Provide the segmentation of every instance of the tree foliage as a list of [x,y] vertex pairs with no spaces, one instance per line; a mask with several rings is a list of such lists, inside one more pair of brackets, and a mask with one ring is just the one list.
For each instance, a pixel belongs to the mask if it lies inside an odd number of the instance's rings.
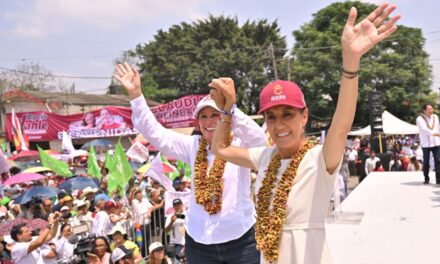
[[157,101],[167,101],[184,95],[209,93],[208,83],[214,78],[221,77],[230,77],[234,79],[237,91],[238,105],[246,111],[253,113],[257,111],[259,104],[258,96],[261,88],[273,78],[273,72],[271,60],[267,52],[270,42],[278,48],[275,53],[276,58],[281,58],[285,52],[286,44],[285,38],[280,35],[280,30],[276,21],[271,23],[266,20],[252,21],[247,21],[240,26],[237,19],[223,16],[218,17],[210,16],[205,20],[200,20],[190,24],[184,22],[173,26],[166,31],[160,29],[151,42],[144,44],[140,44],[129,54],[140,59],[139,67],[142,73],[142,78],[144,89],[144,94]]
[[[428,102],[434,103],[435,96],[430,89],[432,83],[431,66],[428,61],[428,55],[424,49],[425,40],[420,29],[399,25],[398,30],[388,39],[380,43],[363,57],[361,64],[358,104],[355,120],[356,125],[366,125],[368,121],[368,93],[374,89],[382,92],[384,107],[390,112],[407,121],[413,122],[420,110],[421,104]],[[291,54],[294,60],[292,64],[294,79],[303,89],[311,114],[329,120],[336,107],[341,71],[341,51],[340,38],[351,6],[355,6],[358,11],[358,22],[369,14],[377,6],[360,2],[350,2],[334,3],[320,10],[314,15],[312,20],[293,32],[296,42]]]

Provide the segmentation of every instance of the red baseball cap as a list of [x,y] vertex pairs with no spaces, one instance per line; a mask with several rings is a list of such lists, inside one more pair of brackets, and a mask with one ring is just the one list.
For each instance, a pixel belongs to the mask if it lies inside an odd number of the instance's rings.
[[107,201],[106,203],[105,201],[104,208],[104,209],[108,210],[110,209],[117,208],[116,204],[112,201]]
[[303,92],[297,84],[291,81],[277,80],[266,85],[263,89],[260,94],[260,108],[259,113],[261,113],[272,107],[280,105],[284,105],[302,109],[306,107],[306,105]]

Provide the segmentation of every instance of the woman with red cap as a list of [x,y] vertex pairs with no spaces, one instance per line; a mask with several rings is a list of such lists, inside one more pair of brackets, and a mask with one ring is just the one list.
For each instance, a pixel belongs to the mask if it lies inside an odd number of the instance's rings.
[[[395,22],[401,17],[398,15],[388,20],[389,15],[397,7],[383,4],[355,26],[357,12],[355,8],[351,9],[342,36],[342,74],[338,102],[332,123],[323,146],[317,145],[306,139],[304,131],[308,118],[308,110],[301,90],[294,82],[278,80],[267,85],[260,94],[260,111],[264,116],[268,131],[275,145],[268,147],[251,148],[247,149],[233,146],[228,146],[227,142],[230,132],[229,116],[222,116],[225,122],[220,122],[214,135],[213,150],[217,156],[229,162],[258,171],[257,185],[257,213],[256,234],[257,246],[262,252],[262,263],[278,263],[282,264],[297,263],[332,263],[326,246],[324,222],[333,188],[341,163],[347,135],[350,130],[355,114],[358,89],[358,75],[360,60],[365,53],[396,30]],[[235,103],[235,90],[233,80],[226,78],[212,80],[210,86],[212,99],[225,105],[225,111]]]

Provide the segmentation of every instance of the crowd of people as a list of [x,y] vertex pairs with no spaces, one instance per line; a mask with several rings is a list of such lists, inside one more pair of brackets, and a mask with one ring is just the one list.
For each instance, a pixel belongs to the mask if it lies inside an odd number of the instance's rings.
[[[88,187],[81,190],[62,190],[54,198],[34,199],[23,204],[15,202],[15,198],[37,186],[49,186],[48,182],[51,181],[51,186],[59,186],[65,179],[61,177],[57,177],[50,171],[44,171],[40,173],[50,176],[41,181],[6,186],[0,204],[0,221],[4,224],[11,221],[22,219],[32,220],[37,219],[46,220],[51,228],[44,228],[32,234],[38,237],[36,244],[28,244],[33,236],[27,236],[27,228],[25,224],[13,228],[9,235],[4,235],[1,244],[1,263],[69,263],[75,263],[81,258],[89,263],[116,263],[117,257],[109,253],[117,251],[120,257],[123,252],[134,261],[125,263],[146,263],[145,259],[151,259],[149,263],[177,263],[185,258],[183,252],[185,228],[183,224],[186,212],[186,207],[181,199],[177,198],[171,202],[175,212],[167,217],[164,212],[164,199],[165,189],[156,181],[146,175],[138,174],[132,180],[126,190],[126,196],[122,196],[117,192],[109,193],[106,176],[101,179],[99,188]],[[74,254],[79,239],[89,239],[92,247],[88,254],[79,255]],[[174,187],[177,192],[189,192],[190,182],[182,176],[174,179]],[[169,254],[174,259],[169,259],[165,253],[166,248],[172,245],[171,250],[175,248],[174,254]],[[16,174],[21,170],[14,167],[10,170]],[[19,251],[28,245],[28,253]]]
[[[342,69],[338,103],[325,141],[321,146],[306,138],[304,130],[307,123],[309,111],[301,89],[294,82],[277,80],[265,86],[260,95],[260,109],[273,144],[268,147],[265,131],[235,105],[237,99],[233,80],[229,78],[212,79],[210,94],[198,103],[194,115],[200,135],[182,135],[163,127],[155,118],[142,94],[140,74],[134,67],[126,63],[117,65],[114,76],[128,92],[133,113],[132,120],[135,127],[153,146],[167,156],[190,164],[192,174],[190,186],[183,186],[183,176],[174,181],[175,191],[190,195],[186,205],[180,198],[172,199],[173,214],[168,214],[164,207],[165,188],[147,174],[134,176],[126,188],[124,196],[118,191],[109,194],[105,175],[98,188],[59,192],[56,199],[45,199],[25,205],[15,203],[10,188],[6,190],[2,210],[13,217],[26,218],[44,217],[48,222],[35,237],[27,225],[19,224],[13,226],[8,237],[2,241],[4,261],[19,263],[44,263],[84,261],[84,263],[169,263],[183,260],[190,264],[209,263],[287,263],[332,263],[326,243],[324,222],[333,188],[342,163],[346,139],[354,118],[356,107],[360,58],[378,43],[394,32],[399,15],[387,19],[396,7],[384,3],[356,25],[357,9],[351,8],[341,39],[342,51]],[[255,202],[251,194],[251,170],[255,172]],[[170,260],[166,253],[173,256]]]

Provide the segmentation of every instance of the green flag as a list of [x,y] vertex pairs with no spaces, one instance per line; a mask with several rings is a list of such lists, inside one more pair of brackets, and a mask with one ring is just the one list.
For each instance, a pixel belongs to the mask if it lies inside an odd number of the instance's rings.
[[88,165],[87,174],[88,174],[95,177],[99,179],[101,179],[102,175],[101,176],[100,168],[98,165],[96,158],[96,155],[93,146],[90,146],[89,156],[88,161]]
[[124,151],[120,142],[118,142],[116,146],[115,150],[109,170],[108,181],[109,191],[112,192],[119,187],[124,191],[126,186],[130,180],[133,176],[132,169],[128,161]]
[[68,176],[68,177],[72,176],[72,174],[68,167],[67,163],[64,162],[56,159],[57,158],[52,157],[48,154],[43,151],[39,146],[37,146],[41,162],[43,166],[49,168],[55,172],[57,174],[63,176]]
[[107,150],[105,159],[105,163],[104,167],[108,169],[110,169],[110,168],[112,165],[112,157]]
[[178,160],[177,163],[177,169],[180,171],[178,172],[183,171],[184,171],[184,177],[188,179],[191,179],[191,167],[186,163],[180,160]]

